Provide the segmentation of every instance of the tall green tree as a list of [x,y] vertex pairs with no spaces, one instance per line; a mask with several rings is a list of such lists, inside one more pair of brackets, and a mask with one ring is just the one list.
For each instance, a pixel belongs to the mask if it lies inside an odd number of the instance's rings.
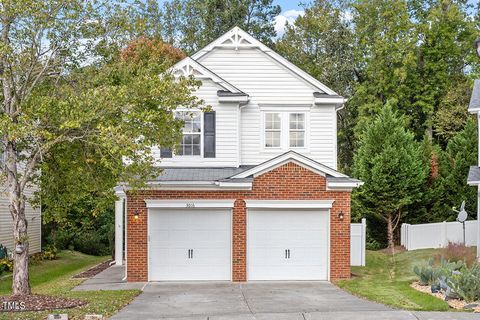
[[122,8],[129,3],[112,5],[112,1],[87,2],[79,0],[57,1],[8,0],[0,3],[0,66],[1,74],[0,137],[6,160],[0,171],[6,182],[10,213],[13,221],[12,234],[16,248],[13,252],[14,265],[12,287],[13,294],[30,294],[28,270],[29,249],[28,240],[28,222],[25,216],[26,191],[30,184],[38,184],[42,161],[60,145],[79,142],[96,150],[97,160],[120,181],[130,182],[134,187],[155,173],[152,169],[154,162],[151,151],[153,145],[171,146],[179,137],[181,124],[172,119],[172,112],[179,104],[188,107],[199,106],[199,101],[190,94],[197,83],[189,78],[176,81],[169,75],[158,77],[160,65],[151,63],[138,67],[122,62],[107,65],[98,60],[100,50],[108,49],[109,43],[120,45],[126,35],[116,29],[123,22]]
[[234,26],[238,26],[248,32],[261,41],[268,45],[273,46],[273,39],[276,35],[274,27],[274,19],[281,11],[280,6],[273,4],[273,0],[172,0],[165,3],[162,12],[163,19],[162,36],[164,40],[181,48],[187,52],[191,53],[203,47],[223,34]]
[[[79,238],[91,238],[92,246],[108,246],[108,232],[104,232],[94,236],[96,230],[102,228],[108,231],[113,228],[112,207],[115,197],[113,189],[119,182],[118,172],[122,171],[123,163],[119,157],[116,166],[105,166],[101,150],[84,141],[77,141],[58,144],[52,147],[52,151],[45,155],[41,165],[40,188],[38,194],[37,203],[42,205],[42,212],[44,227],[48,232],[44,232],[45,243],[52,243],[62,248],[81,242]],[[87,76],[93,79],[97,78],[97,82],[127,84],[131,81],[135,82],[136,74],[143,69],[149,69],[152,74],[164,73],[170,67],[179,60],[185,57],[184,53],[157,39],[141,37],[130,42],[110,60],[100,67],[86,68],[73,72],[68,80],[77,79],[82,82],[82,77]],[[97,248],[75,248],[91,253],[106,254],[105,249]],[[170,124],[175,127],[175,122]]]
[[377,116],[368,123],[360,141],[358,150],[354,158],[354,176],[364,181],[364,185],[354,192],[354,201],[355,209],[370,218],[383,220],[387,226],[386,232],[388,241],[388,247],[394,249],[394,233],[397,227],[402,220],[402,212],[404,208],[412,203],[422,196],[421,189],[427,177],[429,168],[424,165],[420,145],[416,142],[413,134],[407,130],[404,117],[395,112],[390,104],[380,110]]
[[[351,22],[346,14],[349,8],[345,2],[341,2],[321,0],[317,0],[304,8],[305,12],[303,16],[299,16],[292,25],[287,25],[286,30],[282,38],[276,42],[275,47],[278,52],[317,79],[348,99],[353,93],[356,82],[354,55],[354,35]],[[355,125],[356,111],[353,105],[347,104],[345,108],[339,112],[339,166],[348,172],[353,159],[354,142],[353,129]]]

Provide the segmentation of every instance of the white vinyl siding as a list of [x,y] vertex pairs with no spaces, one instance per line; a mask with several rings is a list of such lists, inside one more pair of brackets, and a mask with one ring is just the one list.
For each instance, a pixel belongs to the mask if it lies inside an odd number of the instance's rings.
[[[13,249],[14,242],[13,239],[13,223],[11,215],[8,208],[9,204],[7,195],[3,186],[0,193],[0,243],[7,247],[10,253]],[[32,208],[27,201],[26,210],[26,216],[28,223],[29,251],[30,254],[42,251],[41,250],[41,212],[40,208]],[[28,198],[32,197],[33,193],[36,189],[34,188],[30,188],[26,190],[26,197]]]
[[[249,95],[250,99],[248,104],[240,108],[240,165],[253,165],[261,163],[289,150],[294,150],[300,153],[334,169],[337,167],[336,148],[336,111],[333,105],[314,106],[313,93],[318,90],[264,53],[255,48],[235,50],[231,49],[215,48],[198,61],[224,79]],[[305,147],[290,147],[289,138],[289,127],[283,127],[286,136],[282,142],[282,148],[265,148],[264,115],[267,111],[263,110],[265,105],[269,106],[269,112],[305,113]],[[224,148],[217,144],[217,152]],[[220,137],[220,132],[217,132],[217,142]],[[221,120],[217,118],[217,127]]]
[[[268,160],[289,150],[294,150],[312,159],[330,167],[336,170],[336,112],[333,106],[316,106],[309,108],[307,112],[301,107],[301,111],[295,112],[295,107],[284,107],[290,110],[281,115],[287,120],[285,133],[282,142],[282,148],[265,148],[264,145],[262,117],[263,111],[257,106],[249,104],[241,110],[241,144],[242,164],[252,165],[261,163]],[[289,123],[288,118],[291,113],[305,113],[305,147],[289,147]],[[277,108],[281,110],[282,106]]]
[[199,62],[215,73],[241,90],[249,94],[252,102],[260,104],[265,103],[271,104],[278,103],[284,104],[292,101],[298,104],[311,104],[313,101],[313,92],[318,90],[270,57],[258,49],[254,48],[237,50],[216,48],[201,58]]
[[[160,164],[161,166],[180,167],[202,167],[200,166],[208,167],[221,166],[234,167],[239,165],[238,129],[239,115],[238,108],[238,103],[218,103],[217,91],[224,89],[210,80],[202,80],[202,85],[194,94],[204,101],[205,105],[210,105],[215,112],[216,122],[216,153],[215,158],[205,158],[197,156],[179,156],[174,154],[172,158],[162,158]],[[156,158],[160,159],[160,152],[158,148],[154,148]],[[203,154],[203,149],[200,153]]]

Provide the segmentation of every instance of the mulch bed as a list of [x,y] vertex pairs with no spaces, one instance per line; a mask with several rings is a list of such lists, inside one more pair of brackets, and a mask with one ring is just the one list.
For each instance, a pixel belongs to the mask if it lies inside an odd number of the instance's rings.
[[[429,294],[447,302],[450,308],[456,309],[459,310],[464,310],[464,307],[469,304],[468,303],[462,300],[458,299],[452,299],[446,300],[445,298],[445,294],[443,291],[435,293],[431,293],[431,286],[428,286],[420,285],[419,282],[413,282],[411,285],[412,288],[421,292]],[[479,313],[480,311],[480,307],[472,307],[473,312]]]
[[64,309],[78,307],[86,304],[86,302],[78,299],[69,299],[60,297],[41,295],[33,295],[22,295],[0,296],[0,312],[7,312],[30,311],[37,311],[59,309]]
[[[394,254],[396,254],[401,253],[406,251],[405,247],[401,246],[395,246],[394,249]],[[377,251],[387,254],[392,254],[392,250],[389,248],[385,248]]]
[[74,276],[72,277],[75,278],[90,278],[98,274],[106,269],[110,267],[110,263],[114,260],[108,260],[93,267],[89,269]]

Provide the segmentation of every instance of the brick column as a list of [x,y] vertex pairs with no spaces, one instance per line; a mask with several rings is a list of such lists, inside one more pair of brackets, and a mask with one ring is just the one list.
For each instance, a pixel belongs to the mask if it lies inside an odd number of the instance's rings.
[[244,199],[237,199],[234,204],[233,212],[232,217],[232,281],[239,282],[246,281],[247,277],[246,276],[246,251],[247,242],[246,235],[247,231],[246,220],[246,205]]
[[[330,277],[331,281],[350,278],[351,273],[350,266],[350,224],[351,220],[350,215],[350,193],[346,192],[337,192],[330,216],[331,221],[330,224],[331,229],[330,232]],[[344,215],[343,221],[340,221],[339,216],[340,211],[342,211]]]
[[[134,195],[128,197],[127,206],[127,219],[128,217],[127,230],[128,235],[127,242],[127,281],[131,282],[142,281],[148,281],[147,243],[147,216],[148,212],[143,197]],[[138,211],[138,219],[135,219],[135,212]]]

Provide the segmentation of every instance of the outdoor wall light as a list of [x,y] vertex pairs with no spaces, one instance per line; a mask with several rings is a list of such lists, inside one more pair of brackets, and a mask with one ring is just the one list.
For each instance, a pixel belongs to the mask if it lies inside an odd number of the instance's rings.
[[140,211],[136,210],[134,212],[134,220],[138,220],[139,218],[139,212]]
[[344,214],[342,210],[341,210],[338,215],[339,220],[342,221],[344,220]]
[[478,57],[480,57],[480,38],[477,38],[475,41],[475,49]]

